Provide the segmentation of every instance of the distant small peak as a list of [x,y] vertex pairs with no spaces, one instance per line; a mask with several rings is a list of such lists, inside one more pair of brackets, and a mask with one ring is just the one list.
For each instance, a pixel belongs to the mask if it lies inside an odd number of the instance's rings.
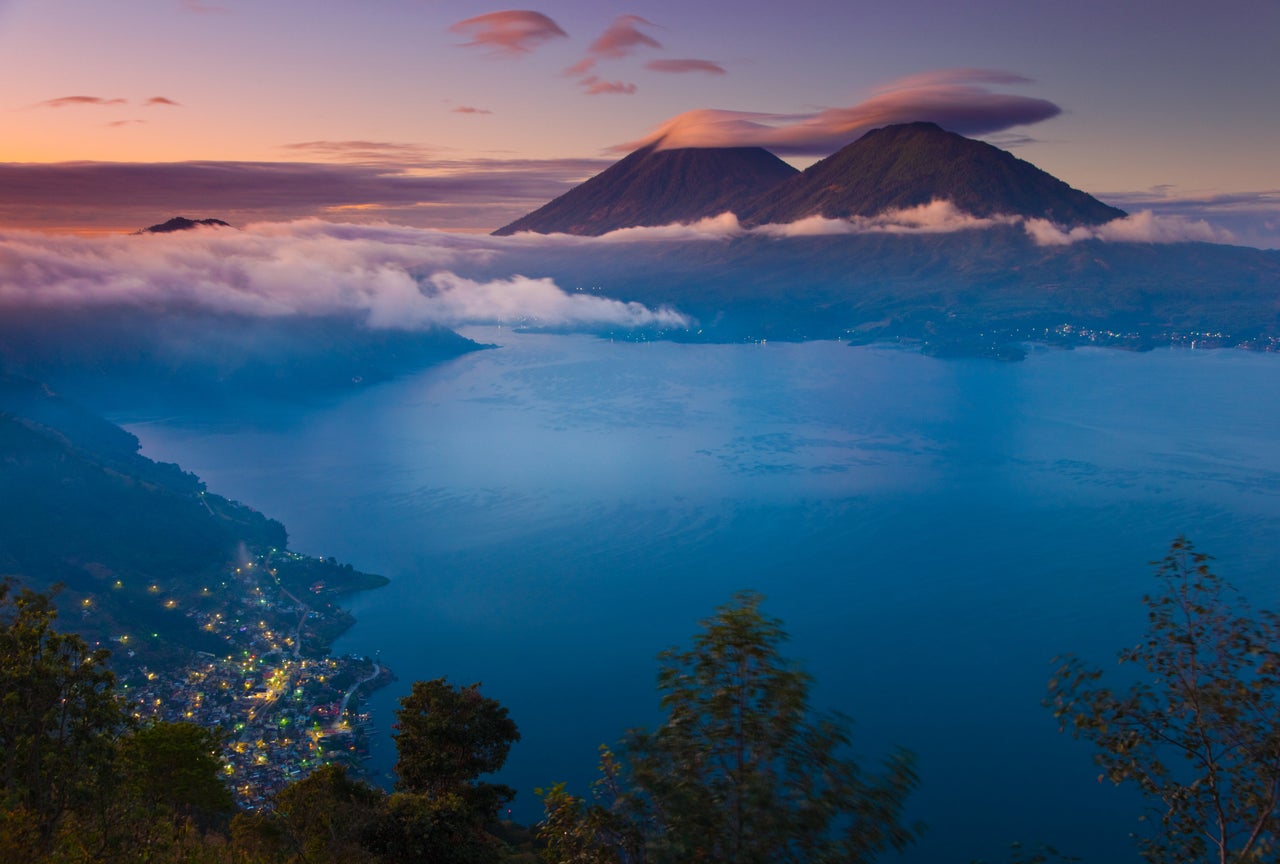
[[182,216],[177,216],[166,221],[140,230],[134,233],[139,234],[172,233],[178,231],[190,230],[201,227],[233,227],[228,223],[216,218],[209,218],[193,220]]

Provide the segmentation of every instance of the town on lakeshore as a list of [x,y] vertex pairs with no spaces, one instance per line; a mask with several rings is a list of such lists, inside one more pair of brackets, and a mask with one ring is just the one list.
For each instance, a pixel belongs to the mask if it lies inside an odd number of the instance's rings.
[[[327,655],[331,638],[349,625],[350,615],[332,604],[330,598],[349,589],[317,578],[300,590],[299,575],[315,575],[317,565],[326,561],[275,548],[262,555],[247,555],[228,572],[226,581],[199,589],[200,603],[183,611],[202,633],[216,637],[226,646],[222,652],[196,651],[187,662],[139,663],[139,634],[122,633],[114,636],[121,686],[135,719],[192,723],[224,733],[224,778],[240,806],[250,810],[268,805],[274,794],[320,765],[337,761],[359,774],[372,730],[370,715],[360,709],[361,697],[391,681],[391,671],[376,658]],[[156,597],[163,608],[176,611],[183,603],[180,599]],[[92,608],[92,598],[81,600],[84,612]],[[147,591],[160,596],[161,586],[150,585]],[[286,570],[293,577],[287,584],[281,577]],[[112,587],[124,589],[119,579]]]

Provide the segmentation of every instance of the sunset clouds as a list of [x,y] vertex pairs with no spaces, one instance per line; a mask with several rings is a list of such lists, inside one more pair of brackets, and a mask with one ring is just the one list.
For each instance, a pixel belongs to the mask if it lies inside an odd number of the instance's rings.
[[[126,98],[109,98],[85,95],[74,95],[51,99],[38,103],[37,107],[60,108],[83,106],[123,106],[131,104]],[[164,96],[156,96],[145,99],[141,103],[142,107],[152,107],[159,106],[176,107],[181,104]]]
[[40,107],[61,108],[75,106],[107,106],[127,104],[127,100],[120,98],[108,98],[80,95],[55,98],[39,103]]
[[696,72],[715,75],[722,75],[727,74],[725,69],[721,65],[707,60],[693,59],[657,59],[646,62],[645,68],[654,71],[679,74]]
[[[1007,0],[974,0],[971,4],[850,4],[847,0],[813,0],[812,4],[638,1],[622,3],[504,4],[403,0],[378,4],[165,0],[156,3],[77,3],[74,16],[62,4],[0,0],[0,164],[265,164],[279,159],[395,165],[392,152],[347,157],[281,147],[295,141],[393,142],[477,166],[487,159],[594,158],[670,134],[666,145],[760,144],[803,160],[832,152],[869,128],[920,118],[1018,152],[1072,186],[1087,190],[1146,190],[1170,184],[1186,204],[1280,188],[1275,142],[1280,114],[1256,109],[1274,102],[1275,29],[1262,25],[1256,0],[1227,9],[1179,1],[1178,15],[1136,4],[1035,4],[1010,15]],[[362,219],[372,213],[438,225],[484,227],[482,220],[426,199],[390,206],[339,196]],[[1231,210],[1232,231],[1249,219],[1258,227],[1245,235],[1280,246],[1275,205]],[[59,215],[36,201],[21,218],[31,226],[72,218],[63,228],[110,222],[110,213],[66,209]],[[522,196],[528,178],[517,181],[515,195],[469,205],[521,216],[506,203]],[[405,155],[404,171],[426,176],[417,154]],[[0,218],[17,218],[17,204],[0,196]],[[1185,203],[1152,202],[1156,214]]]
[[637,15],[621,15],[589,46],[589,52],[596,57],[617,59],[630,55],[638,49],[647,47],[661,50],[662,44],[641,30],[640,27],[653,28],[655,24]]
[[549,40],[567,37],[567,33],[547,15],[535,11],[521,10],[507,10],[477,16],[460,21],[450,27],[451,32],[470,37],[470,41],[462,44],[469,47],[488,47],[502,54],[517,55],[527,53]]
[[601,60],[617,60],[627,57],[642,48],[662,49],[661,43],[640,29],[655,27],[653,23],[637,15],[620,15],[589,45],[587,56],[565,70],[565,75],[578,79],[578,83],[587,95],[619,94],[632,95],[639,89],[636,84],[619,80],[607,80],[592,72]]
[[966,68],[931,72],[898,80],[856,105],[804,113],[774,114],[708,109],[693,110],[669,119],[646,137],[610,148],[615,152],[627,152],[658,141],[663,149],[690,147],[727,147],[760,146],[780,155],[826,156],[873,128],[897,123],[929,121],[963,135],[984,135],[1045,120],[1062,113],[1060,108],[1048,100],[994,91],[988,86],[1023,84],[1027,79],[1007,72]]
[[[600,71],[601,64],[626,60],[641,51],[663,50],[663,43],[648,32],[660,26],[637,14],[623,14],[618,16],[586,46],[585,55],[564,69],[564,75],[575,81],[585,95],[634,95],[640,88],[635,82],[605,74]],[[503,55],[514,56],[528,54],[548,41],[570,35],[546,14],[527,10],[505,10],[462,20],[450,26],[450,32],[470,36],[467,47],[488,47]],[[726,75],[725,67],[709,60],[690,58],[659,58],[644,64],[642,69],[668,74],[696,73],[714,75]],[[481,113],[465,109],[453,109],[455,113]]]
[[596,76],[592,75],[584,77],[580,82],[588,95],[615,94],[634,94],[637,89],[636,84],[619,81],[609,81],[603,80]]

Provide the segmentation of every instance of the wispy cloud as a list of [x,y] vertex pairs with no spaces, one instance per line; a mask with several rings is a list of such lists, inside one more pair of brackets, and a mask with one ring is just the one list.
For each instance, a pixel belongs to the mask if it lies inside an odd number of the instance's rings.
[[312,221],[139,237],[83,238],[0,231],[0,309],[142,308],[152,312],[197,310],[250,317],[352,317],[372,328],[411,330],[437,326],[496,323],[559,327],[686,327],[690,320],[674,310],[621,302],[591,294],[564,291],[551,280],[516,275],[486,282],[456,276],[451,267],[489,255],[493,242],[421,230],[334,224]]
[[1172,186],[1164,185],[1145,190],[1109,192],[1101,197],[1131,212],[1149,210],[1159,217],[1177,217],[1193,222],[1208,220],[1210,224],[1231,230],[1239,243],[1265,248],[1280,248],[1280,188],[1225,193],[1181,192]]
[[490,47],[503,54],[516,55],[530,52],[539,45],[552,39],[567,37],[567,33],[549,17],[540,12],[525,10],[506,10],[477,16],[460,21],[450,27],[450,31],[469,37],[471,41],[462,44],[471,47]]
[[[105,107],[122,106],[130,104],[129,100],[124,98],[112,98],[84,95],[75,95],[55,98],[38,103],[33,107],[61,108],[86,106],[97,107]],[[145,99],[140,103],[142,107],[153,107],[158,106],[177,107],[181,104],[164,96],[156,96]]]
[[127,100],[120,98],[110,98],[82,95],[75,95],[55,98],[38,103],[38,107],[60,108],[78,106],[110,106],[127,104]]
[[475,115],[486,115],[493,114],[491,110],[465,105],[452,108],[452,113]]
[[656,27],[653,23],[637,15],[621,15],[615,19],[605,31],[590,44],[587,56],[565,70],[566,75],[577,78],[587,95],[615,94],[631,95],[638,91],[635,84],[618,80],[608,81],[592,73],[602,59],[622,59],[643,48],[662,49],[662,44],[639,28],[644,27]]
[[761,226],[755,233],[787,237],[850,234],[936,234],[988,228],[1000,225],[1016,224],[1021,221],[1018,217],[1000,216],[981,218],[962,211],[949,201],[935,200],[927,204],[908,208],[891,209],[871,217],[857,216],[847,220],[813,216],[786,224]]
[[597,59],[589,56],[568,67],[564,70],[564,74],[569,77],[577,77],[585,75],[591,71],[597,64]]
[[634,83],[618,81],[608,81],[601,79],[597,76],[592,75],[584,78],[579,82],[584,88],[587,95],[617,94],[630,95],[636,93],[637,87]]
[[638,28],[643,27],[655,27],[653,23],[639,16],[633,15],[621,15],[589,46],[589,52],[594,56],[615,59],[625,57],[644,47],[662,49],[662,44]]
[[411,165],[431,159],[435,152],[416,144],[359,140],[317,140],[280,145],[282,150],[320,159],[364,164]]
[[1178,194],[1171,185],[1161,185],[1145,191],[1131,191],[1108,193],[1105,199],[1122,202],[1121,207],[1145,208],[1177,214],[1212,212],[1225,214],[1232,213],[1275,213],[1280,216],[1280,189],[1211,194]]
[[646,63],[645,68],[654,71],[678,74],[696,72],[715,75],[722,75],[727,74],[725,69],[719,64],[708,60],[694,59],[655,59]]
[[1047,100],[991,90],[987,85],[1024,83],[1027,79],[1012,73],[968,68],[932,71],[893,82],[868,99],[851,106],[804,113],[774,114],[707,109],[692,110],[666,121],[647,137],[610,148],[621,153],[660,141],[661,148],[759,146],[784,155],[828,155],[871,129],[894,123],[930,121],[964,135],[985,135],[1046,120],[1061,113],[1060,107]]
[[1194,220],[1178,216],[1158,216],[1148,209],[1096,226],[1066,229],[1042,219],[1027,219],[1024,224],[1025,229],[1038,245],[1047,246],[1067,245],[1087,240],[1139,243],[1169,243],[1190,242],[1235,243],[1237,238],[1231,231],[1216,227],[1201,219]]

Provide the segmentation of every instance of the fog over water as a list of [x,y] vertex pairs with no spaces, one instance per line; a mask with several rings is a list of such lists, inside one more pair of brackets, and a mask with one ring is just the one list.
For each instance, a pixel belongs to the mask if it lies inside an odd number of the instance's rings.
[[922,782],[913,810],[930,828],[909,862],[1007,860],[1010,841],[1046,842],[1095,862],[1136,860],[1126,835],[1139,827],[1133,796],[1099,782],[1087,748],[1062,735],[1041,702],[1054,655],[1071,650],[1111,669],[1116,650],[1138,641],[1146,620],[1139,598],[1152,585],[1148,564],[1185,532],[1257,606],[1279,608],[1280,358],[1234,351],[1034,351],[1024,363],[934,360],[906,350],[825,343],[748,345],[631,343],[477,328],[463,334],[502,347],[472,354],[320,408],[260,407],[227,419],[126,418],[148,457],[181,463],[211,487],[285,522],[296,550],[325,555],[392,578],[391,586],[353,598],[358,624],[337,645],[338,652],[380,653],[401,679],[371,700],[381,732],[374,760],[385,770],[394,759],[388,732],[396,701],[416,678],[476,682],[510,709],[523,734],[501,779],[519,789],[513,815],[531,822],[540,812],[532,788],[562,780],[586,794],[598,746],[657,718],[656,652],[692,637],[698,623],[740,588],[759,589],[792,636],[788,652],[816,677],[815,701],[854,716],[856,748],[869,764],[895,744],[917,751]]

